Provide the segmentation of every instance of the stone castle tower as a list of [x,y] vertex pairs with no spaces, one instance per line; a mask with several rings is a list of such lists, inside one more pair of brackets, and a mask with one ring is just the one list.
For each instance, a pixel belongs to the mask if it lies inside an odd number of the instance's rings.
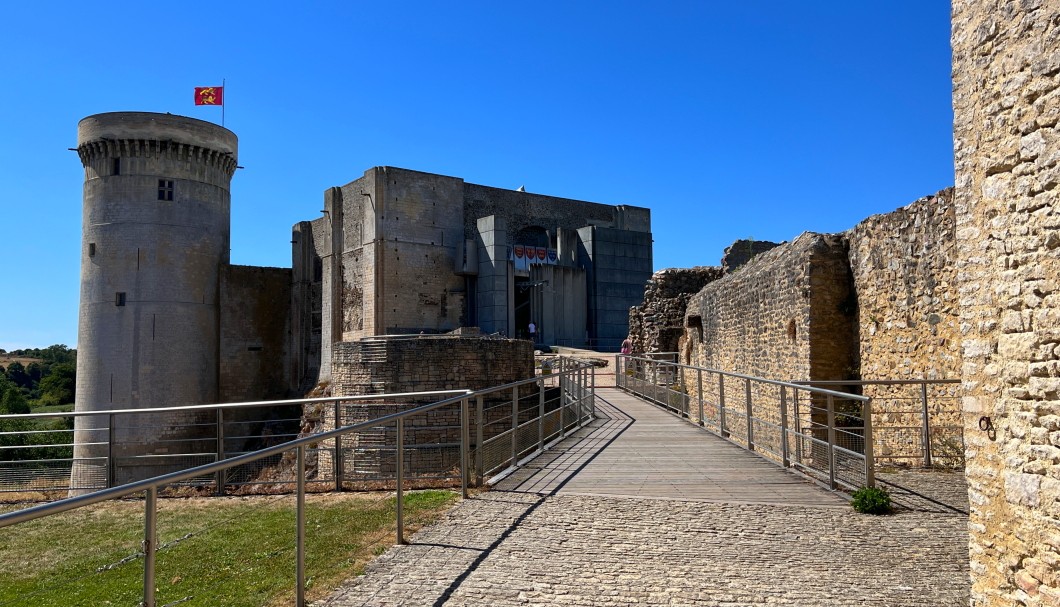
[[[126,409],[218,402],[220,273],[228,265],[230,246],[230,182],[237,165],[237,137],[233,132],[211,123],[176,115],[118,111],[90,116],[79,122],[77,151],[85,170],[76,399],[78,411]],[[108,424],[106,419],[77,418],[77,459],[93,456],[91,443],[106,439],[92,431]],[[140,429],[117,429],[131,443],[141,442]],[[101,474],[83,466],[85,474]],[[157,440],[159,429],[154,429],[150,437]]]

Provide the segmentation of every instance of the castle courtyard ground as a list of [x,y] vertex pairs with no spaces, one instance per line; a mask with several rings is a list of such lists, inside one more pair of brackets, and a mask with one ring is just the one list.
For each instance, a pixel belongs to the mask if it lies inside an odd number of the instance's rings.
[[969,604],[967,517],[959,475],[943,475],[940,481],[906,473],[885,474],[881,479],[906,508],[888,517],[853,513],[846,500],[634,397],[614,389],[598,389],[598,421],[493,488],[460,503],[442,521],[414,535],[409,544],[388,549],[365,573],[315,605],[330,607],[373,605],[651,605],[950,606]]

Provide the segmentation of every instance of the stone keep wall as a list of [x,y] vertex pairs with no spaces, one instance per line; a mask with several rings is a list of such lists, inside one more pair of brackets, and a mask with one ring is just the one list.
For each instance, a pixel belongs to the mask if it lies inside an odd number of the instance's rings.
[[[1057,122],[1060,117],[1060,3],[1050,1],[997,2],[954,0],[952,7],[953,86],[958,270],[961,316],[967,476],[969,484],[972,605],[1060,605],[1060,352],[1060,240],[1057,189],[1060,173]],[[992,430],[980,430],[980,422],[991,425]]]
[[677,351],[679,338],[684,335],[684,318],[689,299],[706,285],[722,277],[724,271],[716,267],[699,266],[688,269],[668,268],[654,273],[645,285],[643,304],[629,309],[629,332],[635,353]]
[[845,241],[838,236],[804,233],[794,240],[757,256],[737,271],[707,285],[689,301],[686,314],[687,340],[683,347],[683,360],[695,365],[770,378],[798,380],[848,380],[856,370],[856,331],[854,302]]
[[223,266],[221,273],[221,299],[220,372],[219,382],[221,402],[239,402],[286,398],[291,387],[286,367],[289,324],[290,320],[289,309],[291,282],[291,269],[242,266]]

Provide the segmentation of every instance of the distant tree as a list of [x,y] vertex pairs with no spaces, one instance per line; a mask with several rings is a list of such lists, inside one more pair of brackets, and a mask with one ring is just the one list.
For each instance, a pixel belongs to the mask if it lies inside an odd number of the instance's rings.
[[76,350],[73,350],[62,344],[56,344],[38,351],[39,358],[48,363],[76,363]]
[[16,388],[6,389],[0,402],[0,412],[8,414],[24,414],[30,412],[30,408],[20,390]]
[[38,362],[35,361],[28,364],[25,368],[26,374],[30,377],[31,384],[35,384],[39,382],[44,374],[44,367]]
[[59,405],[73,403],[76,383],[76,366],[71,363],[62,363],[51,366],[49,373],[42,379],[39,385],[40,394],[39,405]]
[[32,383],[29,376],[26,372],[25,368],[19,361],[13,361],[8,367],[6,373],[7,378],[19,387],[29,387]]

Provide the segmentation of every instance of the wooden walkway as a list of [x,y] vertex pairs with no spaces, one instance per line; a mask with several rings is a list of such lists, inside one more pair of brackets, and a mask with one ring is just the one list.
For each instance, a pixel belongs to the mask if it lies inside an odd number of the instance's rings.
[[497,484],[497,489],[532,493],[632,497],[752,504],[774,504],[850,508],[845,500],[757,455],[727,441],[654,405],[614,388],[597,388],[597,421]]

